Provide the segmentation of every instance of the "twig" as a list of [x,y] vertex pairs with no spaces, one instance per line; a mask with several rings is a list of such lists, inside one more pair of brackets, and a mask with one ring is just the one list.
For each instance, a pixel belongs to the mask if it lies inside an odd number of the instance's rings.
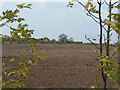
[[104,38],[105,48],[106,46],[106,41],[105,34],[103,34]]
[[96,48],[100,50],[100,48],[93,42],[88,38],[87,39],[87,35],[85,35],[85,38],[93,44]]
[[[82,5],[88,13],[86,13],[87,15],[90,16],[96,23],[101,24],[96,19],[100,19],[91,13],[88,9],[86,9],[85,5],[82,4],[81,2],[79,2],[78,0],[77,1],[79,4]],[[102,26],[104,30],[107,31],[107,29],[106,29],[103,24]],[[97,18],[95,19],[95,18]],[[88,14],[89,13],[89,14]]]
[[110,5],[106,2],[106,0],[103,1],[107,4],[105,5],[109,5],[108,6]]
[[114,51],[112,55],[113,56],[118,52]]
[[97,0],[97,3],[99,4],[101,3]]
[[99,19],[99,18],[94,15],[87,9],[86,8],[85,5],[84,5],[80,2],[77,0],[77,2],[85,8],[85,10],[88,10],[86,11],[94,17],[94,18]]
[[93,18],[91,14],[86,13],[86,15],[91,17],[95,22],[99,24],[99,22],[94,18]]
[[116,2],[111,5],[114,5],[119,2],[117,0]]

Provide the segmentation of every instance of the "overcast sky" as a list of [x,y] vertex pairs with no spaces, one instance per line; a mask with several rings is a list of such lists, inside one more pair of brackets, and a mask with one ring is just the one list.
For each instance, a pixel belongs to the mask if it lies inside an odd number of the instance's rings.
[[[27,9],[22,10],[19,14],[27,20],[24,22],[29,24],[29,29],[34,29],[35,31],[33,37],[38,38],[47,37],[50,39],[58,39],[58,36],[63,33],[69,36],[67,37],[73,37],[75,41],[79,41],[88,42],[84,37],[84,35],[86,35],[91,38],[98,38],[99,32],[99,25],[94,22],[90,17],[86,16],[85,11],[80,5],[76,4],[72,7],[74,8],[68,8],[67,6],[67,2],[29,2],[32,4],[32,8],[31,10]],[[3,2],[2,5],[2,10],[13,9],[15,9],[17,3],[15,2]],[[9,35],[9,31],[8,27],[4,27],[6,28],[2,28],[2,33],[8,35]],[[117,35],[115,34],[114,33],[112,38],[113,38],[111,42],[116,42],[117,40]],[[103,14],[104,13],[103,17],[107,14],[107,10],[106,13],[104,10]]]

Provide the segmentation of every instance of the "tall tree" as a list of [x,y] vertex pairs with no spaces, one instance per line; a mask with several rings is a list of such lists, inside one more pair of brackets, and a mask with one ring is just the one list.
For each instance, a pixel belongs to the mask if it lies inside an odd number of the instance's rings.
[[70,42],[74,42],[73,37],[70,37],[69,40]]
[[[91,40],[85,35],[85,38],[94,44],[97,48],[98,50],[99,48],[100,56],[99,55],[100,59],[101,66],[100,68],[104,84],[104,89],[106,90],[107,80],[107,76],[110,76],[108,77],[115,81],[114,79],[117,78],[116,82],[117,80],[118,82],[118,76],[116,76],[116,77],[112,75],[114,73],[110,73],[114,70],[113,66],[115,65],[112,66],[111,64],[106,64],[105,62],[109,63],[111,61],[113,63],[110,59],[110,40],[111,40],[110,38],[111,34],[110,34],[112,30],[116,31],[119,35],[120,33],[120,27],[117,25],[120,25],[119,21],[117,20],[120,20],[120,14],[118,13],[112,12],[113,9],[119,9],[120,5],[119,7],[118,1],[113,1],[113,2],[112,4],[112,0],[109,0],[108,2],[105,0],[96,0],[97,4],[96,6],[94,1],[93,3],[93,0],[88,0],[86,4],[84,4],[78,0],[73,0],[69,2],[68,6],[72,7],[74,5],[73,1],[75,1],[83,7],[86,11],[86,15],[90,17],[98,24],[99,24],[99,31],[100,35],[99,40],[100,47],[99,47]],[[106,16],[106,18],[102,18],[102,7],[104,3],[108,8],[107,18]],[[106,42],[105,40],[106,44],[106,53],[104,56],[103,51],[103,30],[107,31],[106,32],[105,38]],[[111,65],[109,66],[113,69],[108,71],[106,70],[110,69],[108,67],[109,65]],[[119,75],[119,71],[116,75]],[[104,59],[107,61],[102,60]],[[108,69],[105,69],[106,68]]]
[[68,40],[67,36],[68,37],[66,34],[63,34],[59,35],[58,39],[59,37],[58,41],[63,42],[61,43],[66,43]]

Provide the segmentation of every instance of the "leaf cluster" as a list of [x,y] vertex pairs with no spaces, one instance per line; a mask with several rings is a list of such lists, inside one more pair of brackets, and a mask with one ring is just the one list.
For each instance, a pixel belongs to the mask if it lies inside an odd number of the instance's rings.
[[[2,27],[7,25],[8,26],[7,24],[9,24],[17,21],[18,23],[17,28],[13,28],[12,26],[8,27],[10,28],[10,35],[13,37],[9,37],[9,40],[16,39],[21,40],[21,38],[30,38],[30,39],[27,40],[28,44],[29,44],[29,48],[23,51],[19,54],[17,55],[21,58],[19,59],[23,59],[26,61],[22,62],[20,61],[16,64],[12,63],[17,59],[12,58],[8,61],[12,64],[13,64],[15,65],[7,66],[4,61],[3,63],[2,66],[2,71],[3,75],[10,78],[6,81],[2,81],[2,88],[19,88],[25,86],[25,83],[24,82],[19,80],[17,77],[20,77],[25,79],[27,77],[26,72],[30,70],[31,66],[36,65],[37,65],[38,60],[42,60],[46,58],[47,57],[47,53],[46,53],[41,56],[37,55],[39,54],[39,51],[37,50],[41,49],[39,45],[36,45],[34,40],[32,39],[31,39],[31,35],[33,34],[34,30],[30,30],[26,27],[28,27],[28,24],[24,24],[21,22],[25,20],[25,19],[18,16],[18,13],[21,11],[18,9],[27,8],[31,9],[31,4],[25,5],[25,3],[24,3],[22,4],[17,5],[17,9],[13,11],[11,10],[9,10],[3,11],[2,15],[0,17],[0,21],[3,21],[2,25],[1,23],[0,26]],[[27,54],[31,54],[30,57],[28,56],[27,55]]]

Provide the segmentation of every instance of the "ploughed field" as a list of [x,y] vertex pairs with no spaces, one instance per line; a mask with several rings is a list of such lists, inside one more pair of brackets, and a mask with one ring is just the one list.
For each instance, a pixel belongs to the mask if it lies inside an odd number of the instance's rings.
[[[47,59],[43,61],[39,60],[37,66],[32,66],[30,70],[27,72],[27,76],[26,79],[23,79],[19,77],[21,81],[22,79],[26,84],[25,88],[87,88],[92,85],[94,85],[99,88],[102,87],[103,87],[102,81],[101,74],[96,71],[92,72],[90,71],[95,69],[95,65],[100,63],[99,62],[99,61],[94,59],[97,57],[97,54],[93,53],[92,49],[96,49],[95,47],[91,45],[73,44],[39,44],[41,48],[41,50],[39,50],[39,54],[40,56],[45,53],[47,52],[48,54]],[[19,53],[24,50],[28,48],[28,45],[26,44],[3,44],[2,49],[2,59],[5,63],[6,61],[6,65],[11,65],[11,64],[8,60],[12,58],[16,58],[15,59],[14,63],[12,61],[12,65],[16,63],[20,61],[25,61],[28,59],[22,59],[22,60],[16,55]],[[98,75],[100,79],[100,81],[95,83],[93,75],[95,74]],[[116,84],[111,81],[110,81],[108,85],[111,87],[117,87],[117,84]],[[7,80],[10,78],[3,76],[3,80]],[[29,54],[26,56],[30,56]]]

